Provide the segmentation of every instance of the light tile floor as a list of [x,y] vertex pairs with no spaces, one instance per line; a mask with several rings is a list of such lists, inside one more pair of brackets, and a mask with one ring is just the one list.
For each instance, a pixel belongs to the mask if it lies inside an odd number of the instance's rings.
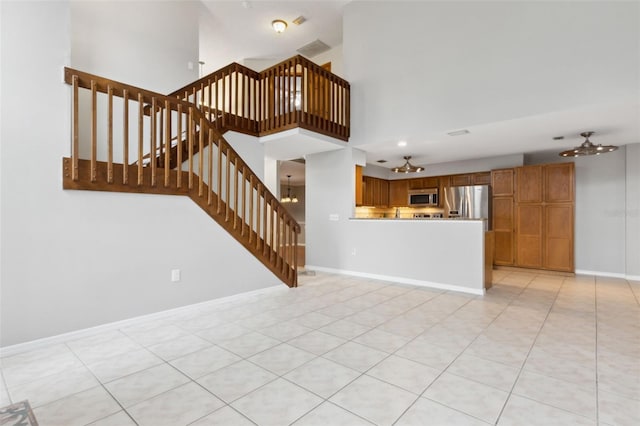
[[106,426],[147,425],[380,425],[639,425],[640,417],[640,283],[586,276],[571,277],[500,269],[494,273],[494,287],[483,297],[335,275],[301,276],[299,289],[281,288],[258,295],[248,295],[226,302],[200,305],[157,319],[1,359],[0,406],[28,399],[41,426],[98,425]]

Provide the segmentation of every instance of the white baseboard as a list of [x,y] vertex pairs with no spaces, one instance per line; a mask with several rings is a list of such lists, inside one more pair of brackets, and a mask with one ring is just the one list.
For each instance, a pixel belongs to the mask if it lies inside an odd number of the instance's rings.
[[590,275],[602,277],[606,277],[623,279],[635,281],[640,281],[640,276],[633,275],[629,275],[622,273],[618,273],[598,271],[579,270],[575,270],[575,274],[586,275]]
[[206,301],[167,310],[144,315],[91,327],[31,341],[4,347],[0,347],[0,357],[5,357],[41,348],[52,344],[61,343],[97,334],[103,332],[126,327],[142,322],[161,319],[168,316],[186,312],[195,309],[210,307],[220,304],[226,303],[257,295],[281,290],[285,291],[289,288],[281,284],[264,288]]
[[477,289],[447,284],[437,283],[429,281],[418,280],[409,278],[383,275],[354,271],[322,267],[311,265],[305,265],[305,269],[314,271],[359,277],[378,280],[412,285],[451,291],[461,292],[476,295],[485,295],[485,289]]

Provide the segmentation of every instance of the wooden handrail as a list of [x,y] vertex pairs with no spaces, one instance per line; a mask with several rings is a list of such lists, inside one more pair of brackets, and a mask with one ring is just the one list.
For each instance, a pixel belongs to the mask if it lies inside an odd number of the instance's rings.
[[[297,268],[294,241],[284,250],[276,245],[282,243],[284,233],[300,233],[300,226],[224,138],[208,115],[193,103],[174,96],[168,96],[65,67],[65,81],[73,87],[72,115],[71,158],[63,159],[63,185],[65,189],[79,189],[188,195],[290,287],[297,284]],[[137,162],[128,165],[129,149],[137,151]],[[100,109],[102,95],[106,95],[106,112]],[[89,141],[81,139],[85,129],[89,130]],[[86,106],[84,93],[79,93],[85,88],[90,101]],[[114,112],[121,107],[123,112],[120,120]],[[129,112],[137,115],[138,121],[130,120]],[[182,171],[183,163],[188,164],[188,171]],[[137,103],[139,108],[130,108],[130,103]],[[144,159],[152,159],[146,165]],[[264,222],[264,227],[260,229],[260,222]]]
[[169,95],[195,104],[211,121],[215,121],[216,129],[223,133],[228,130],[232,130],[256,136],[261,136],[297,127],[303,128],[347,141],[350,135],[350,86],[348,82],[298,54],[262,71],[257,72],[237,63],[232,63],[173,92]]

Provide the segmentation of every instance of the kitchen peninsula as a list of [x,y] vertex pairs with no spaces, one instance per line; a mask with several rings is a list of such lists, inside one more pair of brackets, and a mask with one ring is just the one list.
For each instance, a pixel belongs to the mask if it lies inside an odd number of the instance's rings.
[[482,295],[490,285],[493,256],[493,232],[485,232],[485,221],[477,219],[360,218],[351,218],[351,240],[358,243],[352,250],[351,266],[356,270],[368,271],[358,275],[410,284]]

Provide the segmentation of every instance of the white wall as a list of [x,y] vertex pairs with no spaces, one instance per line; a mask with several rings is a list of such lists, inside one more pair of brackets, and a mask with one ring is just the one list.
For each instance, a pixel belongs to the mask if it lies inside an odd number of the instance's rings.
[[640,281],[640,143],[626,145],[626,251],[626,274],[635,280]]
[[[305,258],[306,264],[329,267],[343,270],[350,254],[348,246],[349,219],[353,213],[355,190],[355,156],[360,157],[351,147],[345,149],[314,154],[306,155],[305,172],[306,198],[306,249]],[[337,215],[337,220],[330,220],[330,215]]]
[[[199,2],[173,0],[158,2],[138,1],[71,1],[71,66],[80,70],[160,93],[167,94],[197,79],[198,75],[198,45],[199,41],[198,22]],[[192,70],[188,69],[189,61],[193,66]]]
[[[62,82],[62,67],[68,63],[72,46],[69,2],[3,2],[1,21],[2,95],[1,162],[1,293],[0,345],[5,346],[250,290],[278,284],[276,277],[249,254],[188,198],[179,197],[74,191],[62,191],[61,157],[69,155],[70,87]],[[158,53],[154,62],[144,71],[113,56],[118,65],[108,70],[101,66],[91,70],[146,87],[144,77],[148,75],[153,89],[162,90],[180,86],[189,75],[178,72],[172,84],[173,60],[176,49],[170,46],[167,55]],[[147,49],[164,50],[155,37],[164,32],[156,28],[150,32],[128,35],[128,52]],[[129,16],[123,13],[111,26],[117,46],[120,19],[144,22],[150,14]],[[170,284],[171,268],[182,268],[182,283]],[[157,9],[148,2],[147,8],[172,13],[176,10],[164,5]],[[181,49],[190,50],[191,36],[186,34]],[[84,63],[86,58],[74,50],[75,64]],[[104,30],[112,16],[107,14],[101,24]],[[102,60],[99,52],[93,52],[91,61]],[[126,7],[119,2],[113,7]],[[172,35],[180,39],[180,31]]]
[[625,207],[627,195],[626,146],[622,146],[619,150],[605,155],[573,158],[569,159],[558,156],[557,152],[532,154],[525,156],[525,165],[536,164],[566,162],[575,162],[575,270],[580,271],[588,271],[604,274],[626,274],[626,240],[631,236],[625,229],[627,216]]
[[238,154],[259,178],[264,181],[265,177],[265,168],[264,145],[260,143],[256,137],[236,132],[225,132],[224,137]]
[[331,62],[331,72],[339,76],[340,77],[344,78],[344,68],[343,49],[343,45],[341,44],[325,52],[310,58],[311,61],[319,65],[322,65],[328,62]]
[[354,1],[345,5],[343,46],[345,62],[344,73],[351,86],[352,136],[350,143],[355,146],[398,139],[400,133],[407,140],[423,140],[424,135],[569,109],[580,106],[625,100],[637,102],[638,2],[582,2],[494,1],[362,2]]

